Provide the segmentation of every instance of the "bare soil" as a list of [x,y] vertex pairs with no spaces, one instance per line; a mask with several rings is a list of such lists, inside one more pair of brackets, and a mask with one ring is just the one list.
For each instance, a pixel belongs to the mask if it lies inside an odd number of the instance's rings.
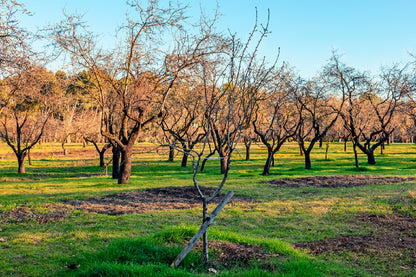
[[[0,178],[1,183],[2,182],[12,182],[19,181],[17,182],[28,181],[42,181],[47,179],[48,178],[58,178],[62,177],[62,174],[34,174],[32,176],[34,177],[30,178],[3,178],[5,179]],[[75,178],[92,177],[101,176],[104,174],[102,173],[97,173],[93,174],[89,173],[79,173],[77,174],[71,174],[71,178]]]
[[410,181],[415,181],[416,177],[393,177],[371,176],[351,175],[346,176],[319,176],[311,177],[289,178],[277,179],[269,181],[270,186],[277,187],[290,187],[294,188],[301,187],[325,187],[329,188],[346,187],[351,187],[368,185],[373,184],[385,184],[398,183]]
[[[179,209],[184,209],[201,206],[202,202],[194,187],[190,186],[186,187],[171,187],[155,188],[137,191],[130,191],[117,193],[101,197],[92,197],[82,200],[71,200],[65,203],[83,211],[101,213],[111,215],[117,215],[135,213],[145,213],[162,210]],[[253,202],[253,198],[238,196],[233,196],[230,202]],[[215,188],[202,187],[201,190],[205,195],[211,195],[215,190]],[[221,194],[213,199],[212,203],[219,203],[225,194]]]
[[[226,242],[214,241],[209,241],[208,244],[209,250],[213,252],[217,259],[216,260],[217,265],[220,265],[226,267],[237,265],[243,266],[253,261],[262,262],[267,263],[267,259],[274,257],[284,257],[279,254],[269,253],[259,246],[253,245],[242,244]],[[202,242],[200,241],[194,246],[197,251],[202,251]]]
[[34,222],[40,224],[44,224],[49,222],[53,222],[60,221],[65,217],[67,213],[68,207],[61,205],[46,205],[42,208],[45,208],[50,211],[46,213],[41,213],[23,204],[18,206],[10,211],[0,211],[0,222],[2,225],[13,224],[17,224],[27,222]]
[[385,215],[369,213],[362,213],[356,218],[357,223],[373,226],[375,231],[371,234],[361,235],[349,235],[324,239],[310,242],[299,242],[294,244],[296,247],[308,249],[312,255],[317,255],[332,252],[352,251],[356,253],[371,254],[375,254],[382,257],[390,255],[394,253],[406,253],[407,259],[414,264],[416,261],[416,218],[414,217],[397,215],[393,214]]

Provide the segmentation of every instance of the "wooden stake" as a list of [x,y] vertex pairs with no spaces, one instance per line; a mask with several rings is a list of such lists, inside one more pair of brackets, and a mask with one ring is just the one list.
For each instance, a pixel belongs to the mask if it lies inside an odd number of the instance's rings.
[[229,191],[227,194],[218,205],[206,220],[201,226],[197,233],[194,236],[183,249],[171,265],[171,267],[177,267],[190,251],[201,237],[206,231],[208,227],[212,224],[215,218],[227,203],[232,197],[234,195],[233,191]]

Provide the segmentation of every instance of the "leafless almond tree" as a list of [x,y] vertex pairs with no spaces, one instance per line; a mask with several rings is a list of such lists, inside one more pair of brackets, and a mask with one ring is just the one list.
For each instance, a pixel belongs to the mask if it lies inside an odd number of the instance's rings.
[[203,90],[203,85],[193,76],[184,76],[175,84],[173,92],[166,102],[166,112],[162,118],[160,125],[167,136],[171,136],[173,140],[180,143],[184,153],[182,159],[181,166],[186,167],[188,159],[189,151],[193,149],[206,135],[203,126],[204,116],[203,103],[204,99]]
[[321,76],[309,81],[301,81],[300,88],[294,91],[294,96],[296,100],[300,126],[297,130],[296,138],[298,142],[305,159],[305,169],[311,169],[311,160],[310,155],[316,143],[323,139],[338,119],[340,114],[339,110],[342,109],[344,102],[344,96],[337,97]]
[[[205,259],[208,260],[208,244],[207,229],[227,202],[232,196],[234,192],[230,191],[208,217],[208,204],[217,196],[224,186],[228,177],[232,156],[241,138],[243,129],[247,126],[254,110],[257,96],[263,89],[276,63],[268,66],[265,60],[258,62],[257,53],[260,44],[269,32],[268,23],[263,26],[255,25],[246,43],[243,43],[234,36],[230,39],[228,52],[210,56],[205,61],[200,63],[202,73],[201,77],[204,85],[204,102],[205,128],[207,135],[204,139],[201,150],[189,150],[189,154],[192,158],[193,170],[193,183],[202,201],[203,207],[203,223],[200,229],[182,251],[171,266],[177,266],[199,239],[203,236],[203,250]],[[223,176],[214,193],[208,195],[203,192],[198,174],[202,162],[208,158],[206,153],[212,141],[218,152]],[[185,151],[179,147],[179,151]]]
[[266,175],[270,174],[270,169],[274,161],[274,155],[288,139],[294,137],[299,127],[299,120],[296,113],[293,90],[297,90],[297,83],[293,81],[292,73],[283,68],[274,74],[272,79],[267,86],[265,93],[259,96],[264,98],[256,99],[256,104],[255,117],[252,123],[254,128],[254,132],[258,135],[262,143],[266,146],[268,154],[262,175]]
[[355,166],[359,167],[357,152],[357,148],[363,153],[367,155],[368,164],[375,164],[374,150],[388,140],[390,135],[395,130],[392,121],[403,96],[408,95],[414,88],[411,77],[407,71],[407,66],[403,67],[395,66],[383,69],[378,79],[372,79],[368,76],[340,62],[339,56],[334,53],[329,64],[326,69],[326,76],[332,88],[337,90],[345,95],[346,103],[341,110],[341,117],[344,123],[345,128],[348,132],[352,140],[355,157]]
[[129,183],[131,171],[131,162],[134,144],[144,127],[164,114],[165,101],[178,78],[181,71],[199,62],[200,59],[218,48],[212,28],[212,24],[207,21],[201,21],[196,33],[191,35],[190,30],[184,26],[187,25],[185,13],[186,7],[175,5],[171,2],[165,9],[157,0],[152,0],[143,5],[138,1],[128,1],[130,12],[125,23],[118,32],[118,39],[123,42],[116,50],[106,51],[98,46],[97,37],[89,32],[79,16],[68,16],[59,24],[49,29],[49,34],[53,39],[57,48],[70,54],[73,61],[78,67],[88,70],[96,86],[93,96],[102,110],[102,125],[101,132],[113,145],[113,149],[120,149],[121,155],[120,175],[117,181],[121,184]]
[[53,104],[55,103],[54,96],[54,92],[50,83],[56,81],[53,73],[47,71],[43,68],[34,66],[35,67],[28,67],[12,76],[2,80],[0,91],[0,95],[8,99],[8,103],[4,108],[0,116],[0,136],[14,152],[18,161],[18,173],[25,173],[25,169],[24,160],[30,149],[38,143],[44,131],[46,125],[54,109]]
[[20,26],[19,21],[16,16],[22,13],[27,14],[29,13],[22,4],[14,0],[1,0],[0,3],[0,77],[4,78],[13,74],[15,70],[21,68],[27,64],[28,57],[33,54],[29,46],[28,40],[30,36],[28,32]]

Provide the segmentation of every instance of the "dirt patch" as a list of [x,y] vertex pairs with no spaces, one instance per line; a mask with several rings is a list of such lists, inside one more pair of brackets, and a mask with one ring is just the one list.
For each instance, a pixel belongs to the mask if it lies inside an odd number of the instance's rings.
[[382,256],[390,253],[406,251],[409,255],[409,259],[416,262],[416,218],[397,215],[359,214],[358,221],[368,225],[376,226],[376,228],[373,234],[361,235],[350,235],[339,237],[331,238],[310,242],[299,242],[294,244],[296,247],[310,249],[312,255],[317,255],[328,252],[353,251],[353,252],[370,254],[375,253]]
[[7,178],[9,179],[5,178],[7,179],[0,179],[0,181],[5,182],[13,182],[17,181],[15,182],[30,181],[39,181],[44,179],[38,178]]
[[[110,215],[117,215],[133,213],[146,213],[155,211],[175,209],[184,209],[201,206],[201,201],[199,198],[195,188],[191,186],[186,187],[171,187],[155,188],[137,191],[130,191],[117,193],[101,197],[93,197],[82,200],[70,200],[65,203],[75,207],[75,208],[90,212],[102,213]],[[253,202],[253,198],[238,196],[233,196],[230,202]],[[202,187],[201,189],[204,194],[211,195],[215,190],[215,188]],[[224,194],[220,194],[210,203],[218,203],[223,198]]]
[[46,213],[42,213],[35,210],[25,205],[21,205],[9,211],[0,211],[0,223],[5,225],[8,224],[16,224],[28,222],[35,222],[39,224],[44,224],[49,222],[53,222],[60,221],[65,217],[67,213],[68,207],[61,205],[46,205],[42,207],[51,210]]
[[15,182],[34,181],[41,181],[46,180],[49,178],[78,178],[99,177],[103,175],[103,173],[67,173],[63,173],[61,174],[33,174],[31,178],[25,178],[27,177],[21,178],[10,178],[0,179],[1,182]]
[[[213,241],[209,241],[208,244],[209,250],[212,251],[217,258],[216,261],[221,265],[226,267],[236,265],[245,265],[253,261],[262,262],[267,262],[267,259],[274,257],[283,257],[279,254],[269,253],[259,246],[242,244],[227,242]],[[203,246],[201,240],[195,246],[196,251],[202,251]]]
[[385,184],[398,183],[410,181],[416,181],[416,177],[391,177],[371,176],[351,175],[346,176],[319,176],[311,177],[289,178],[278,179],[269,181],[270,186],[279,187],[291,187],[295,188],[300,187],[326,187],[330,188],[345,187],[351,187],[368,185],[373,184]]

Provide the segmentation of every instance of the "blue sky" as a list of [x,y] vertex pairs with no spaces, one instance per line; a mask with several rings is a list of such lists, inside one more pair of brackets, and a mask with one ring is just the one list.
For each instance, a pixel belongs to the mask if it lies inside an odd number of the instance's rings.
[[[264,22],[267,16],[267,9],[270,9],[271,17],[270,28],[272,32],[265,42],[262,53],[271,59],[275,56],[276,51],[280,47],[280,62],[286,61],[292,66],[303,76],[308,78],[317,73],[330,57],[333,48],[343,55],[343,61],[349,65],[363,71],[369,71],[376,73],[381,65],[389,65],[395,62],[405,63],[412,60],[409,53],[416,53],[416,37],[414,33],[416,29],[416,1],[411,0],[287,0],[224,0],[219,1],[220,11],[223,15],[217,27],[225,31],[229,29],[244,38],[251,29],[255,20],[255,7],[257,7],[260,22]],[[124,0],[27,0],[26,6],[34,15],[23,19],[23,25],[32,30],[49,24],[58,22],[62,16],[63,8],[69,13],[77,12],[85,15],[85,19],[93,30],[103,36],[104,41],[111,41],[115,30],[124,20],[127,7]],[[191,6],[189,14],[198,16],[201,5],[209,14],[216,5],[214,0],[186,1]]]

